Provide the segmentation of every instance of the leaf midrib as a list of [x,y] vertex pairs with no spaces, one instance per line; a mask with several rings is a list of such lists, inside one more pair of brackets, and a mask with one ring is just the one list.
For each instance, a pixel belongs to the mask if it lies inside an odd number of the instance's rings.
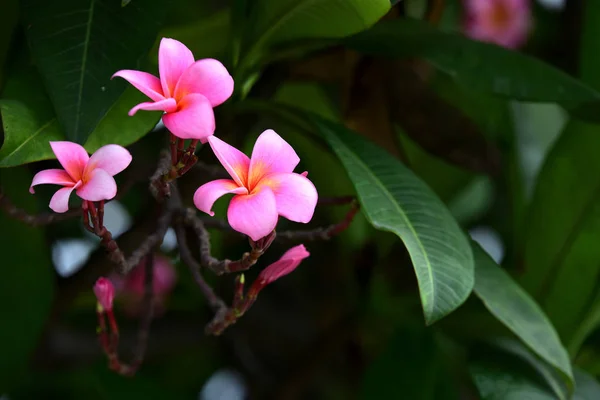
[[[429,281],[431,285],[432,291],[431,296],[433,304],[436,298],[435,293],[436,289],[435,288],[431,263],[419,236],[413,227],[405,213],[399,205],[394,196],[388,191],[383,183],[376,175],[372,174],[370,169],[354,152],[344,145],[344,146],[348,151],[357,160],[359,165],[366,171],[368,175],[372,176],[379,186],[383,188],[387,198],[396,208],[415,238],[426,262]],[[400,236],[399,234],[388,227],[383,226],[373,220],[373,223],[380,226],[380,227],[393,232]],[[435,308],[432,303],[431,314]],[[341,139],[336,138],[341,144]]]
[[79,89],[76,107],[75,119],[74,132],[77,136],[79,128],[83,91],[84,82],[87,59],[90,41],[92,23],[93,19],[94,11],[94,7],[96,0],[90,0],[90,5],[88,13],[88,18],[82,58],[81,69],[79,81]]

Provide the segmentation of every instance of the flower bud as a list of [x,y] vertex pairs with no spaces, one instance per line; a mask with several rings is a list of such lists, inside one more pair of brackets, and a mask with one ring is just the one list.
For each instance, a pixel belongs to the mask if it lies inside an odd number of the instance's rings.
[[100,277],[96,282],[93,289],[99,305],[103,310],[112,310],[113,306],[114,294],[114,287],[111,281],[104,277]]
[[249,294],[254,295],[258,293],[263,287],[288,274],[297,268],[301,261],[310,255],[310,254],[303,245],[299,245],[290,249],[277,261],[267,267],[261,272],[251,288]]

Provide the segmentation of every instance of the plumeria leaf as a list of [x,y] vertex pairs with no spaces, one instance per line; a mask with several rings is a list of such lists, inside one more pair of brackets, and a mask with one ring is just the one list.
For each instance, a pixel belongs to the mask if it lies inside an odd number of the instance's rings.
[[600,398],[600,384],[595,378],[579,368],[575,367],[574,370],[574,374],[576,385],[576,390],[573,397],[573,400],[595,400]]
[[572,382],[573,378],[569,357],[554,328],[539,306],[535,302],[522,288],[518,286],[504,270],[494,262],[488,254],[477,244],[472,242],[473,253],[475,261],[475,282],[474,291],[491,313],[515,334],[541,358],[560,371]]
[[263,48],[271,45],[294,40],[305,39],[340,38],[357,33],[371,26],[389,11],[391,5],[389,0],[280,0],[276,1],[268,0],[253,0],[251,14],[246,25],[246,45],[251,48],[250,52],[259,51]]
[[387,57],[408,58],[418,57],[423,58],[439,69],[454,77],[457,82],[473,90],[526,101],[559,103],[579,117],[593,121],[599,121],[600,93],[580,81],[533,57],[490,44],[471,40],[457,33],[444,32],[423,21],[405,18],[385,21],[364,32],[358,34],[346,40],[346,44],[353,49],[368,54]]
[[[42,160],[55,158],[48,141],[66,140],[63,132],[54,113],[51,103],[42,86],[40,77],[33,68],[19,68],[10,76],[0,100],[0,112],[4,129],[5,139],[0,151],[0,167],[10,167]],[[109,109],[88,139],[84,147],[90,154],[100,147],[110,143],[126,146],[140,139],[154,127],[160,118],[161,112],[149,112],[139,113],[132,117],[126,115],[129,109],[143,100],[144,96],[133,88],[128,88]]]
[[[19,383],[38,342],[51,308],[54,290],[54,279],[47,242],[43,230],[26,226],[20,221],[12,219],[4,213],[0,213],[0,249],[2,257],[0,272],[0,290],[2,297],[0,304],[0,314],[4,320],[4,329],[0,329],[0,388],[0,392],[5,393],[13,386]],[[32,177],[24,167],[9,170],[0,170],[0,181],[5,192],[13,201],[30,212],[34,212],[36,200],[27,190]]]
[[375,228],[392,232],[400,237],[408,249],[418,280],[422,305],[426,322],[430,324],[438,320],[460,306],[470,294],[474,283],[473,258],[469,242],[448,210],[430,188],[395,158],[382,149],[342,126],[315,116],[312,118],[331,147],[340,159],[355,187],[364,212],[367,218]]
[[165,14],[164,2],[156,0],[134,2],[123,8],[118,0],[67,0],[52,2],[41,0],[24,0],[20,4],[33,59],[41,73],[59,122],[69,140],[83,144],[126,88],[125,83],[110,80],[113,73],[121,69],[139,69],[142,60],[154,42]]

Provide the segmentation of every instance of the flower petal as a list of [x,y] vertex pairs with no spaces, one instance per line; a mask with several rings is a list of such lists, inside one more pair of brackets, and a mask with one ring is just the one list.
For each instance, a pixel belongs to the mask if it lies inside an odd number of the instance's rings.
[[120,77],[126,80],[137,89],[154,101],[159,101],[165,98],[162,93],[161,81],[153,75],[146,72],[133,70],[120,70],[114,74],[111,78]]
[[58,169],[49,169],[38,172],[34,177],[30,186],[29,192],[33,194],[34,192],[33,186],[41,184],[55,184],[65,186],[74,186],[75,184],[72,179],[70,175],[64,170]]
[[87,180],[82,186],[77,189],[77,195],[85,200],[92,201],[110,200],[117,194],[117,186],[113,177],[107,172],[102,169],[94,169],[86,176]]
[[211,210],[213,205],[216,200],[226,194],[230,194],[231,193],[241,195],[247,194],[248,192],[246,188],[237,184],[237,183],[232,180],[226,179],[219,179],[207,183],[199,187],[196,191],[193,198],[194,203],[198,209],[214,217],[214,212]]
[[153,102],[147,102],[141,103],[132,108],[128,113],[129,116],[133,116],[140,110],[152,111],[156,111],[173,112],[177,110],[177,102],[172,98],[168,98],[159,101]]
[[178,102],[178,111],[168,113],[163,116],[162,120],[166,127],[176,136],[182,139],[198,139],[204,144],[208,137],[214,134],[215,127],[215,123],[213,110],[207,98],[200,94],[189,94]]
[[251,189],[265,176],[274,173],[291,173],[298,164],[300,160],[298,156],[291,146],[274,131],[269,129],[263,132],[258,138],[254,146],[250,162],[248,187]]
[[303,259],[307,258],[310,254],[306,249],[304,245],[301,244],[290,249],[277,261],[264,269],[259,275],[258,279],[264,284],[268,284],[292,272],[300,264]]
[[237,149],[218,138],[214,136],[210,136],[208,141],[215,155],[236,183],[240,186],[246,186],[250,161],[250,159],[243,153]]
[[259,187],[263,185],[268,185],[275,195],[278,214],[294,222],[306,223],[311,220],[317,203],[318,197],[317,191],[314,185],[309,179],[302,175],[294,173],[282,173],[270,175],[263,179]]
[[65,141],[50,141],[50,145],[59,162],[70,176],[74,182],[81,180],[82,175],[89,158],[89,156],[85,149],[80,145],[76,143]]
[[63,213],[68,211],[68,207],[69,199],[71,193],[75,188],[75,186],[71,187],[67,187],[59,189],[52,197],[50,201],[49,206],[52,210],[58,213]]
[[168,38],[162,38],[159,48],[159,64],[160,80],[163,91],[164,97],[173,97],[177,83],[183,73],[188,67],[194,63],[194,57],[191,51],[182,43],[176,40]]
[[256,241],[270,234],[276,227],[278,217],[276,207],[275,196],[269,187],[265,186],[260,190],[248,195],[239,195],[234,197],[231,202],[228,209],[228,219],[229,223],[233,229],[249,236],[252,240]]
[[210,102],[213,107],[220,105],[228,99],[233,92],[234,82],[232,77],[222,63],[217,60],[208,58],[197,61],[184,71],[180,79],[175,90],[174,97],[178,99],[189,93],[199,93],[204,95]]
[[128,167],[132,160],[132,156],[128,150],[121,146],[113,144],[109,144],[98,149],[90,158],[84,172],[84,176],[88,174],[94,169],[99,168],[107,172],[112,176],[113,176],[121,172]]

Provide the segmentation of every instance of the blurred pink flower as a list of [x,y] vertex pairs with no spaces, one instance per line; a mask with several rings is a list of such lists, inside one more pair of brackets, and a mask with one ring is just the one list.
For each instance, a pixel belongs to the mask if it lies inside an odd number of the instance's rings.
[[49,169],[38,172],[34,177],[30,187],[30,193],[34,193],[33,187],[40,184],[55,184],[65,186],[58,190],[51,199],[49,206],[54,212],[61,213],[68,211],[68,202],[72,191],[76,190],[77,195],[85,200],[92,201],[110,200],[117,194],[117,187],[113,176],[123,171],[132,162],[132,156],[125,148],[113,144],[104,146],[99,149],[90,157],[84,148],[80,144],[64,141],[50,142],[53,151],[64,170],[58,169]]
[[221,62],[214,59],[202,59],[195,62],[192,52],[182,43],[174,39],[162,38],[159,49],[159,71],[160,79],[146,72],[133,70],[120,70],[112,76],[125,79],[153,101],[139,104],[129,111],[129,115],[133,116],[138,110],[146,110],[153,111],[160,110],[165,112],[162,118],[164,125],[176,136],[183,139],[198,139],[203,143],[214,133],[215,127],[213,108],[225,102],[232,95],[234,84],[233,79]]
[[464,30],[469,37],[477,40],[494,43],[507,48],[516,48],[524,44],[528,36],[531,26],[531,13],[529,0],[464,0],[465,14]]
[[303,259],[307,258],[310,254],[306,249],[304,245],[301,244],[290,249],[285,253],[283,255],[279,260],[262,270],[257,279],[257,281],[261,286],[265,286],[290,273],[297,268]]
[[[122,299],[126,310],[132,315],[137,315],[142,309],[145,290],[145,274],[146,258],[143,258],[140,262],[129,274],[124,277],[115,273],[111,278],[115,285],[118,297]],[[153,290],[155,313],[158,315],[164,311],[164,303],[177,283],[177,274],[175,269],[168,259],[156,253],[154,257],[153,270]]]
[[291,146],[272,130],[266,130],[258,138],[250,158],[232,146],[213,136],[209,137],[208,141],[216,156],[234,180],[222,179],[209,182],[198,188],[194,195],[194,203],[198,209],[213,216],[212,207],[215,201],[222,196],[230,193],[235,194],[228,208],[228,221],[233,229],[249,236],[252,240],[256,241],[266,236],[275,229],[279,215],[296,222],[306,223],[311,220],[316,206],[318,195],[315,187],[305,174],[298,174],[292,172],[299,162],[299,158]]
[[104,277],[100,277],[96,282],[93,289],[99,305],[105,310],[109,311],[113,309],[114,291],[114,287],[111,281]]

